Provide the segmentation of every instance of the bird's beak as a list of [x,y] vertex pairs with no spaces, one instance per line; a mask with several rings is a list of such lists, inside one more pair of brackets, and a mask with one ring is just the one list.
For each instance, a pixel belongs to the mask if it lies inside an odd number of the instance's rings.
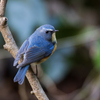
[[53,32],[58,32],[60,30],[56,30]]

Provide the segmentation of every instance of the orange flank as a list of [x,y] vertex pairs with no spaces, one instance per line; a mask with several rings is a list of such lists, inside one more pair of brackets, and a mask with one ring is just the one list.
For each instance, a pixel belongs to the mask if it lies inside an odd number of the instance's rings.
[[35,62],[36,65],[41,63],[45,61],[53,54],[57,47],[57,43],[56,45],[55,43],[54,48],[52,52],[50,56],[49,54],[49,56],[44,58],[38,62]]
[[57,47],[57,43],[56,45],[55,43],[54,48],[51,54],[52,55],[53,54]]

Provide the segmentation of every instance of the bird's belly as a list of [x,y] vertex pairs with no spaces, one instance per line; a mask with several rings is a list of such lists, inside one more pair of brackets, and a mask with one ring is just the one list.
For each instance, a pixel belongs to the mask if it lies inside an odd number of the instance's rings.
[[34,62],[35,65],[40,64],[48,59],[50,56],[49,56],[47,57],[46,57],[40,60],[41,61]]
[[46,57],[40,60],[39,63],[39,64],[47,60],[50,56],[49,56],[47,57]]
[[45,61],[53,54],[57,47],[56,43],[54,46],[54,48],[51,54],[48,56],[44,58],[37,62],[35,62],[36,65],[41,63]]

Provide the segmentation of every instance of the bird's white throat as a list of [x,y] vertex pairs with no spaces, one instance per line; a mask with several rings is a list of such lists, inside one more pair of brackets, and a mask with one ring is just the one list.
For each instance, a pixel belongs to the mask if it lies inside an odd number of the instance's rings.
[[52,42],[56,42],[57,43],[55,32],[52,34]]

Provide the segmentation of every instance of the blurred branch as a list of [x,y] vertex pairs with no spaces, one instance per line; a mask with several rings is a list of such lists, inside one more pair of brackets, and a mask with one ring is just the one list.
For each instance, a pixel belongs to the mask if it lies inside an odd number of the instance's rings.
[[[12,55],[14,58],[15,58],[18,51],[18,48],[14,40],[10,30],[9,29],[8,25],[7,24],[7,18],[5,17],[4,16],[6,4],[7,0],[0,0],[0,30],[2,34],[6,44],[4,45],[4,49],[8,50]],[[26,74],[26,76],[32,88],[31,94],[32,93],[33,95],[33,92],[38,99],[39,100],[48,100],[48,98],[42,88],[36,76],[34,75],[33,74],[32,70],[30,69],[29,68]],[[20,63],[22,60],[21,58]]]
[[72,100],[84,100],[82,99],[87,100],[99,100],[100,98],[100,74],[98,74],[98,76],[90,81],[87,85],[83,86],[83,87],[79,92]]
[[26,87],[25,82],[21,85],[19,85],[19,90],[18,90],[21,100],[28,100],[28,96],[26,90],[26,89],[25,85]]

